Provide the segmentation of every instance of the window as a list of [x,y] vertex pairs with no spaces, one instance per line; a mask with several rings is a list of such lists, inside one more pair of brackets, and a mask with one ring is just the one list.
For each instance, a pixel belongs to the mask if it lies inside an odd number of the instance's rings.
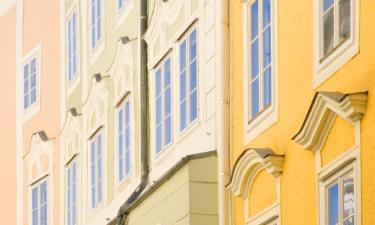
[[67,42],[68,48],[67,60],[68,68],[68,79],[69,83],[75,79],[78,73],[78,61],[77,50],[78,48],[77,43],[78,45],[77,38],[77,29],[78,31],[77,24],[77,13],[75,10],[71,15],[68,20],[68,35],[67,39],[68,43]]
[[335,174],[330,177],[322,182],[321,187],[321,194],[324,200],[320,203],[322,208],[324,209],[323,215],[323,219],[321,220],[321,224],[328,225],[352,225],[357,224],[355,216],[356,214],[356,190],[355,186],[356,183],[354,169],[353,165],[349,165]]
[[37,56],[33,56],[31,59],[24,64],[24,110],[26,110],[32,106],[37,103],[38,91],[37,81],[39,72],[38,69],[38,61]]
[[121,14],[126,9],[129,4],[129,1],[131,0],[117,0],[118,5],[117,3],[119,13]]
[[171,97],[171,59],[167,58],[160,66],[156,71],[155,76],[155,107],[156,111],[155,116],[155,123],[156,145],[156,153],[162,152],[160,151],[171,143],[172,128],[171,105],[172,104]]
[[67,172],[66,176],[66,192],[67,190],[66,197],[66,206],[67,208],[66,213],[67,213],[66,217],[67,225],[77,225],[77,164],[76,160],[73,160],[68,166],[66,172]]
[[351,20],[352,22],[351,15],[352,5],[351,0],[322,0],[321,22],[322,21],[321,27],[322,25],[321,38],[322,42],[321,49],[321,58],[323,59],[337,48],[337,47],[350,38],[351,34]]
[[102,39],[103,33],[103,27],[102,18],[103,14],[102,9],[102,1],[100,0],[91,0],[91,48],[94,49],[96,48]]
[[101,131],[100,131],[91,139],[90,148],[90,161],[91,183],[91,206],[93,209],[98,207],[101,202],[102,204],[103,196],[103,172],[102,174],[103,168],[103,162],[102,158],[103,152],[102,153],[103,147],[103,139]]
[[47,180],[45,179],[33,185],[32,188],[32,225],[47,225],[48,223],[48,217],[47,219],[48,211],[48,203],[47,199],[48,195],[47,188]]
[[198,57],[197,38],[198,32],[196,28],[194,28],[187,32],[187,33],[181,40],[179,46],[179,61],[180,97],[179,101],[180,113],[180,131],[183,131],[192,123],[198,118]]
[[272,104],[273,98],[273,86],[272,51],[272,33],[274,28],[272,27],[271,8],[272,0],[256,0],[251,4],[249,9],[250,31],[248,38],[250,65],[248,77],[249,101],[249,106],[250,110],[248,112],[250,121],[254,119],[268,107]]
[[131,176],[131,105],[129,99],[125,99],[125,100],[118,110],[118,150],[119,158],[118,156],[119,181],[121,181],[127,176]]

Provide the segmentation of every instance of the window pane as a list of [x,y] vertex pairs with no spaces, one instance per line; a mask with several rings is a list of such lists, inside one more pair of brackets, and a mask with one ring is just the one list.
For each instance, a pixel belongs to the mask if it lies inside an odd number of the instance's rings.
[[118,8],[119,10],[122,9],[123,4],[123,0],[118,0]]
[[180,129],[181,131],[185,129],[187,125],[186,122],[187,124],[186,117],[186,102],[184,99],[184,101],[180,103]]
[[332,6],[334,2],[334,0],[323,0],[323,12],[325,12],[328,8]]
[[180,44],[180,72],[184,71],[186,67],[186,40],[184,41]]
[[41,185],[40,189],[41,195],[41,225],[46,225],[47,223],[47,186],[46,182],[43,182]]
[[263,28],[264,28],[268,25],[270,24],[271,20],[271,0],[263,0]]
[[197,90],[193,91],[190,95],[190,122],[194,121],[197,117],[198,106],[197,102],[198,102],[197,94]]
[[94,140],[91,144],[91,192],[92,208],[95,208],[96,206],[96,187],[95,189],[96,179],[95,162],[95,143]]
[[101,0],[97,0],[97,40],[100,40],[101,38],[101,31],[102,29],[101,24],[102,26],[101,21]]
[[94,48],[96,44],[96,26],[95,28],[96,23],[96,19],[95,6],[95,1],[97,0],[91,0],[91,47]]
[[332,8],[331,10],[326,13],[323,17],[324,23],[324,28],[323,47],[324,55],[327,55],[334,47],[334,9]]
[[180,101],[184,100],[186,97],[186,74],[184,71],[180,76]]
[[250,16],[251,24],[251,40],[253,40],[258,34],[258,1],[255,1],[251,6],[251,18]]
[[345,178],[343,182],[343,201],[344,205],[343,207],[344,213],[343,211],[344,217],[345,218],[346,218],[354,214],[354,207],[355,203],[354,199],[354,180],[352,176],[349,176]]
[[156,75],[155,82],[156,80],[155,86],[155,90],[156,96],[160,95],[161,91],[161,69],[158,69],[156,73]]
[[160,123],[161,121],[161,117],[162,115],[161,116],[162,112],[161,114],[162,107],[161,109],[162,105],[161,96],[157,98],[156,101],[156,125]]
[[169,115],[165,120],[165,145],[169,145],[167,144],[171,143],[171,116]]
[[195,29],[190,33],[189,38],[189,45],[190,45],[189,49],[190,61],[191,61],[196,58],[197,54],[196,39],[197,39],[196,37],[197,33]]
[[251,77],[254,78],[259,74],[259,48],[258,39],[254,41],[251,46]]
[[338,197],[339,191],[339,187],[337,183],[328,188],[328,194],[328,215],[329,225],[336,225],[338,222],[338,218],[339,200],[339,195]]
[[36,187],[32,189],[32,225],[38,225],[38,187]]
[[71,188],[70,190],[71,184],[71,170],[72,169],[68,168],[67,173],[67,217],[68,225],[72,224],[71,223],[71,218],[70,220],[71,212],[70,214],[71,210]]
[[339,3],[339,33],[340,43],[350,37],[351,29],[350,23],[351,21],[351,15],[350,17],[351,11],[350,7],[351,1],[349,0],[341,0]]
[[171,62],[169,58],[168,61],[167,59],[164,66],[165,74],[164,81],[165,85],[163,86],[167,87],[169,86],[171,82],[170,72]]
[[258,78],[254,80],[251,85],[251,114],[252,118],[255,118],[259,112],[259,80]]
[[271,27],[270,27],[265,30],[263,36],[264,56],[263,68],[266,68],[271,62]]
[[190,74],[189,79],[190,77],[189,82],[190,90],[189,90],[190,92],[196,89],[197,87],[197,63],[195,60],[190,66]]
[[156,151],[157,153],[161,151],[162,143],[162,135],[161,124],[157,126],[156,129]]
[[169,115],[171,112],[171,90],[170,86],[167,90],[166,88],[165,94],[165,98],[164,96],[165,102],[165,110],[164,114],[166,114],[163,116]]
[[270,105],[272,101],[272,78],[271,67],[268,67],[266,71],[264,73],[263,83],[264,87],[263,86],[264,103],[264,107],[266,107]]

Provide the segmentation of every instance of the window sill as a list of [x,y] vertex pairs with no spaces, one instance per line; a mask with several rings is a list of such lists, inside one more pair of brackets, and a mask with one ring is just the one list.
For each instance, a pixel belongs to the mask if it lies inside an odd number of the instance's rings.
[[105,48],[105,43],[104,36],[99,42],[95,48],[91,49],[90,60],[90,66],[92,66],[98,59],[103,52]]
[[40,110],[40,104],[38,99],[37,102],[30,106],[26,109],[24,109],[23,116],[23,120],[24,124],[26,122],[37,114]]
[[118,12],[118,15],[116,25],[116,30],[117,30],[123,25],[125,21],[128,17],[132,10],[134,5],[134,1],[132,0],[130,0],[129,4],[123,7],[126,7],[122,9]]
[[67,96],[70,96],[74,91],[77,87],[80,82],[80,76],[79,74],[75,74],[73,79],[67,82]]
[[271,106],[269,106],[254,119],[249,122],[246,122],[245,129],[246,129],[245,136],[245,146],[249,142],[253,140],[261,134],[267,129],[273,125],[277,121],[278,117],[277,110],[274,102]]

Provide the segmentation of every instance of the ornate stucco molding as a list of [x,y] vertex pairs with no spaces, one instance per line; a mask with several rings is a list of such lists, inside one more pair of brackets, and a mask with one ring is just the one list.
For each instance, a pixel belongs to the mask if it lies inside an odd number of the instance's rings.
[[301,128],[298,132],[292,139],[304,147],[304,149],[315,151],[320,150],[324,144],[328,136],[328,134],[337,116],[341,117],[347,121],[354,124],[361,119],[365,111],[367,100],[367,92],[361,92],[348,94],[344,94],[335,92],[317,92],[314,97],[306,117]]
[[226,186],[233,192],[235,196],[247,198],[248,192],[256,176],[262,169],[266,169],[266,171],[276,177],[280,175],[282,171],[284,159],[284,156],[275,154],[271,149],[248,149],[243,152],[236,162],[232,173],[230,181]]

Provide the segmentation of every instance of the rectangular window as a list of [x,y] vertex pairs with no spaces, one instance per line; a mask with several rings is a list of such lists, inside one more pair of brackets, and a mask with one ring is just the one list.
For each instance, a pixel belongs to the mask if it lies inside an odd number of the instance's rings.
[[130,101],[127,97],[119,108],[118,111],[118,157],[119,181],[121,181],[127,176],[131,176],[131,141],[131,106]]
[[352,4],[351,0],[319,0],[322,1],[321,13],[322,39],[322,43],[321,50],[322,48],[322,53],[321,57],[323,58],[333,52],[337,47],[350,38],[352,29],[351,24],[352,19],[351,18]]
[[38,63],[37,56],[33,56],[29,61],[24,64],[23,73],[24,71],[24,83],[23,81],[24,87],[24,110],[26,110],[32,106],[37,102],[38,89],[37,85],[38,73],[39,73],[38,68]]
[[273,30],[272,26],[271,9],[272,0],[256,0],[251,4],[249,9],[250,31],[250,35],[248,35],[250,66],[248,81],[249,96],[249,107],[250,105],[249,116],[250,120],[252,120],[258,116],[265,109],[272,104],[273,100],[272,98],[273,88],[272,53],[273,40],[272,35]]
[[78,29],[77,24],[77,13],[75,10],[71,15],[68,20],[68,32],[67,43],[68,47],[67,52],[68,50],[67,58],[67,62],[68,66],[67,71],[68,69],[68,80],[69,82],[75,79],[75,78],[78,73],[78,60],[77,51],[78,47],[77,32]]
[[180,90],[180,97],[179,101],[180,113],[180,131],[184,130],[193,122],[198,118],[198,50],[197,46],[198,40],[198,32],[196,28],[194,28],[187,32],[187,34],[181,39],[179,47],[179,68]]
[[103,168],[103,158],[102,160],[103,152],[103,139],[101,131],[100,131],[91,139],[90,148],[90,161],[91,183],[91,207],[93,208],[97,208],[102,201],[103,192],[102,187],[103,189],[103,172],[102,174]]
[[335,177],[329,179],[329,181],[325,182],[324,188],[325,204],[325,215],[326,213],[325,221],[326,219],[325,225],[355,225],[355,206],[356,202],[355,197],[355,184],[354,173],[352,169],[350,171],[336,175],[334,175]]
[[102,35],[103,29],[103,25],[102,18],[103,14],[102,9],[102,0],[91,0],[91,45],[92,49],[95,49],[98,45],[102,39],[103,33]]
[[77,164],[76,160],[72,160],[74,161],[70,162],[67,168],[66,173],[67,171],[66,178],[66,205],[67,209],[66,211],[67,215],[66,216],[67,225],[77,225],[77,171]]
[[172,129],[172,120],[171,113],[172,107],[171,84],[171,58],[166,58],[168,59],[164,60],[156,71],[155,76],[155,107],[156,111],[155,116],[155,123],[156,145],[156,153],[159,153],[160,151],[171,143]]
[[31,196],[32,194],[32,225],[47,225],[48,223],[48,219],[47,215],[48,211],[47,198],[47,182],[48,181],[44,180],[34,185],[33,184]]

